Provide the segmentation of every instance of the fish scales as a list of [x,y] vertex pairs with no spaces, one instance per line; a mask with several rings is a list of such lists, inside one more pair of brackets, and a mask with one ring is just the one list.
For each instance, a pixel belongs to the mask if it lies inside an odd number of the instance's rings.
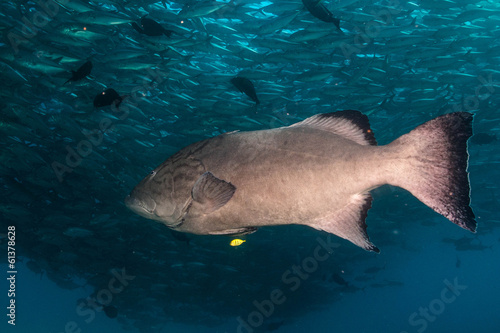
[[[323,199],[326,197],[343,195],[348,183],[353,181],[356,176],[350,179],[346,177],[339,179],[329,177],[349,165],[357,152],[364,155],[363,146],[354,145],[349,141],[316,129],[291,128],[286,130],[277,130],[237,133],[221,136],[219,140],[211,140],[204,149],[188,157],[202,161],[205,171],[213,170],[216,177],[224,179],[237,187],[238,191],[232,199],[232,203],[220,211],[214,218],[218,219],[229,213],[229,220],[236,221],[243,227],[247,225],[249,216],[241,216],[241,210],[253,216],[255,226],[292,223],[299,224],[305,220],[315,216],[318,212],[332,208],[332,202]],[[333,170],[332,164],[335,159],[344,161]],[[339,147],[350,147],[351,151],[346,152]],[[295,212],[292,217],[289,212],[292,208]],[[362,191],[364,186],[359,186],[358,191]],[[340,202],[339,207],[346,203]],[[223,230],[229,227],[223,225]],[[202,234],[205,230],[199,230]]]

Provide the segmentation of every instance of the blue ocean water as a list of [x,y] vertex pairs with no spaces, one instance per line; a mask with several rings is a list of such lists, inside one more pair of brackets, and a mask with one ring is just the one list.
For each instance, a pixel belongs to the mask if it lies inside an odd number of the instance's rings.
[[[498,113],[500,8],[496,1],[351,1],[243,1],[115,1],[45,0],[0,2],[1,111],[0,116],[0,269],[1,332],[321,332],[496,332],[500,327],[497,281],[500,277],[499,251],[498,186],[499,180]],[[166,159],[189,144],[234,131],[253,131],[289,126],[315,114],[354,109],[367,116],[379,145],[385,145],[429,120],[445,114],[464,111],[474,113],[473,135],[468,141],[468,166],[471,204],[478,226],[476,234],[458,227],[401,188],[387,185],[371,190],[373,201],[366,220],[371,241],[382,251],[378,254],[366,251],[339,237],[302,225],[269,226],[239,237],[246,241],[238,247],[229,246],[234,237],[194,235],[174,232],[162,224],[136,215],[124,205],[124,199],[141,180]]]

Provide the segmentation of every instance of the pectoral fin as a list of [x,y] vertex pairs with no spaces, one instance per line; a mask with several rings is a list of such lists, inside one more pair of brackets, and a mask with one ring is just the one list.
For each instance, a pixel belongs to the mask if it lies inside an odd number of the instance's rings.
[[215,177],[211,172],[205,172],[195,183],[192,189],[192,193],[193,203],[189,213],[207,214],[216,211],[225,205],[232,197],[236,190],[236,187],[230,183]]

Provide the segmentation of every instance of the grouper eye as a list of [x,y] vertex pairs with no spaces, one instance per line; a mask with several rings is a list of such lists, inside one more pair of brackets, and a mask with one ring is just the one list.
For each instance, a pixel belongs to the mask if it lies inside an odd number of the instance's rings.
[[156,174],[156,170],[155,172],[154,170],[150,172],[150,176],[155,176]]

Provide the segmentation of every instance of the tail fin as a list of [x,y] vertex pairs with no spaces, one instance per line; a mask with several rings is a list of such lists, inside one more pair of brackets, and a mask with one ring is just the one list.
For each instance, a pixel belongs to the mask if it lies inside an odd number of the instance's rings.
[[422,202],[454,223],[467,230],[475,232],[477,223],[473,212],[470,206],[470,189],[467,169],[468,163],[467,140],[472,134],[472,126],[473,114],[465,112],[457,112],[444,115],[427,122],[407,134],[402,136],[390,144],[402,152],[405,162],[403,167],[405,171],[396,176],[396,185],[404,188],[409,191]]

